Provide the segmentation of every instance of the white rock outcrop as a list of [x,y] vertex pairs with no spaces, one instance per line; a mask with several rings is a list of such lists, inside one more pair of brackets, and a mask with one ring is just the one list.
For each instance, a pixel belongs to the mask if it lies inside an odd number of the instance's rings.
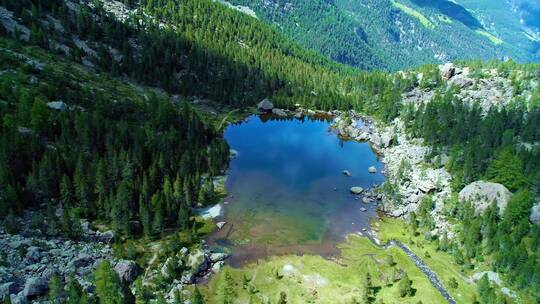
[[512,196],[512,194],[504,185],[491,182],[477,181],[468,185],[459,192],[459,196],[460,201],[470,201],[474,206],[476,215],[481,214],[492,204],[496,203],[499,209],[499,214],[503,214],[506,207]]

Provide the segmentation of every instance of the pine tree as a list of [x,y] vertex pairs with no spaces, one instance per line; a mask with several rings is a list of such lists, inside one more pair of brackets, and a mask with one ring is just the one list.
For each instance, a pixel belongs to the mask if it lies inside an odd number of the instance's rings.
[[50,301],[55,304],[59,304],[64,303],[65,297],[64,291],[63,287],[64,285],[61,278],[58,275],[54,274],[51,278],[49,284],[49,294],[48,296]]
[[164,228],[165,228],[163,204],[161,198],[161,196],[157,193],[156,193],[152,196],[151,200],[151,204],[154,208],[153,229],[154,233],[160,234],[162,233]]
[[186,204],[182,202],[179,209],[178,218],[178,224],[182,230],[186,230],[189,226],[189,216],[190,216],[189,212],[189,208]]
[[412,282],[409,278],[407,274],[405,274],[398,284],[398,288],[400,297],[414,296],[414,290],[412,287]]
[[487,170],[486,177],[490,181],[503,184],[511,191],[516,191],[527,185],[527,180],[523,172],[523,164],[520,158],[514,154],[511,148],[506,148],[498,154],[497,158],[493,161]]
[[126,181],[122,181],[117,191],[115,202],[113,204],[112,212],[113,228],[115,232],[121,235],[128,235],[129,233],[128,220],[129,222],[129,211],[128,206],[131,199],[131,193],[129,185]]
[[95,292],[100,304],[125,304],[126,302],[123,296],[120,281],[116,273],[112,268],[108,261],[104,261],[99,264],[94,273],[94,283],[96,287]]
[[196,287],[194,292],[191,297],[191,304],[205,304],[204,299],[198,288]]
[[67,299],[66,304],[84,304],[89,303],[89,299],[87,294],[83,291],[81,286],[77,280],[74,275],[71,275],[68,281],[67,288],[68,288],[67,295]]
[[139,198],[139,215],[143,229],[143,235],[147,238],[151,236],[152,227],[151,218],[150,212],[147,205],[143,198],[142,193]]
[[61,229],[64,236],[71,238],[73,234],[72,227],[73,229],[73,223],[69,209],[65,206],[62,210],[62,212],[60,224]]
[[287,294],[283,291],[281,291],[280,294],[279,298],[277,303],[280,304],[286,304],[288,303],[287,298]]
[[61,201],[63,207],[65,208],[69,208],[74,206],[74,201],[73,188],[71,182],[71,181],[67,175],[64,175],[61,182],[60,187],[60,203]]

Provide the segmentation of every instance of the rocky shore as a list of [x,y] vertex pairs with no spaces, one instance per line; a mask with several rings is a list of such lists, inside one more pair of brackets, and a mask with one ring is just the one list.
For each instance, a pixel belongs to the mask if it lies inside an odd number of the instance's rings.
[[[351,111],[351,112],[338,113],[333,123],[333,127],[339,136],[360,141],[369,141],[385,165],[385,172],[387,179],[385,191],[379,191],[382,195],[382,204],[381,208],[386,214],[396,217],[404,216],[416,210],[424,197],[430,194],[435,204],[434,217],[442,209],[445,198],[451,194],[450,183],[451,177],[444,167],[447,161],[447,156],[439,157],[434,164],[426,158],[432,150],[423,144],[422,139],[409,139],[406,135],[402,121],[397,117],[390,126],[383,126]],[[446,223],[441,220],[436,222],[440,229]]]
[[16,233],[7,233],[4,222],[0,222],[0,299],[9,299],[13,304],[41,302],[39,299],[47,295],[51,278],[55,275],[62,278],[74,277],[85,292],[92,294],[95,289],[92,274],[101,261],[108,261],[114,269],[122,281],[130,285],[133,293],[137,293],[134,282],[138,277],[142,278],[143,285],[152,286],[158,284],[163,287],[166,300],[172,303],[176,293],[181,293],[189,296],[188,286],[205,279],[213,273],[220,271],[228,254],[210,251],[204,242],[191,248],[182,247],[177,253],[169,257],[164,257],[159,253],[163,251],[160,241],[151,246],[155,254],[145,270],[134,261],[119,259],[114,255],[112,245],[115,234],[111,231],[100,232],[92,229],[87,220],[81,220],[81,237],[77,240],[71,240],[63,237],[47,235],[33,224],[38,211],[28,210],[20,217],[15,219],[20,230]]
[[42,232],[39,228],[32,228],[32,219],[37,211],[26,211],[23,217],[15,219],[20,230],[17,234],[7,234],[4,222],[0,226],[0,299],[9,297],[12,303],[24,303],[47,294],[50,278],[54,275],[65,277],[73,275],[85,291],[93,293],[94,287],[90,279],[90,275],[98,264],[105,259],[116,269],[119,275],[129,280],[136,275],[136,264],[130,261],[123,261],[115,258],[110,244],[114,237],[112,231],[102,232],[91,230],[87,221],[81,221],[82,235],[80,240],[75,241],[59,237],[51,237]]

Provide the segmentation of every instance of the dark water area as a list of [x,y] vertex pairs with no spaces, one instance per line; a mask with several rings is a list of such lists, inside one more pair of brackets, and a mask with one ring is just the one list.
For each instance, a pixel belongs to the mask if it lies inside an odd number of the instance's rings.
[[[227,225],[209,237],[208,244],[212,247],[225,247],[233,253],[229,263],[233,266],[274,254],[297,254],[310,253],[330,256],[339,253],[335,245],[344,240],[346,235],[368,229],[370,218],[377,217],[375,203],[364,204],[360,196],[352,195],[349,190],[351,186],[360,186],[366,189],[383,182],[385,177],[379,172],[384,168],[368,143],[340,140],[329,128],[329,121],[322,119],[314,120],[307,118],[301,119],[274,120],[253,116],[240,124],[229,126],[225,132],[225,137],[232,149],[239,153],[231,162],[226,186],[229,196],[224,204],[224,214],[216,221],[226,221]],[[376,166],[378,173],[373,174],[367,172],[370,166]],[[351,171],[352,177],[344,176],[343,170]]]

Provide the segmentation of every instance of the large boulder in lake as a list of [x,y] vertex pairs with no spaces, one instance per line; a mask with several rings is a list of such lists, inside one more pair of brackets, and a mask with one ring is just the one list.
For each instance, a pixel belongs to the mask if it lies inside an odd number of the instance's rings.
[[258,105],[258,109],[264,111],[272,111],[272,110],[274,107],[273,103],[268,99],[263,99]]
[[496,203],[499,209],[499,214],[502,215],[506,207],[512,196],[512,194],[504,185],[491,182],[477,181],[468,185],[459,192],[459,199],[462,201],[470,201],[474,207],[477,215],[483,213],[492,203]]
[[362,187],[356,186],[350,188],[350,192],[357,195],[361,194],[364,190]]

